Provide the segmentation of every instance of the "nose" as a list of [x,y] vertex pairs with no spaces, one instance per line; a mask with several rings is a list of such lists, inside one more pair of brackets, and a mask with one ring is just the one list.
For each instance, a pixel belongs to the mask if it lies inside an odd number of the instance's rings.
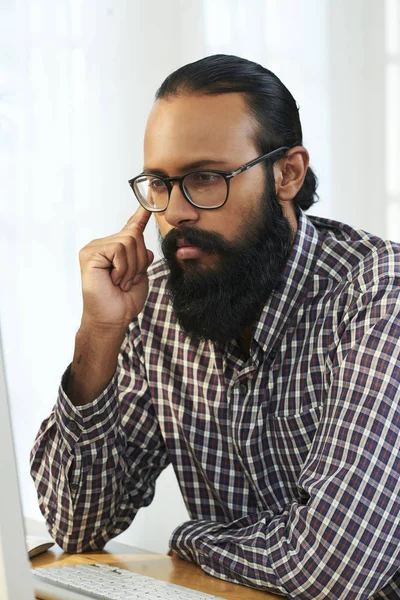
[[172,182],[172,188],[168,206],[166,210],[163,214],[165,219],[171,226],[176,227],[184,224],[186,225],[194,223],[199,219],[199,210],[191,204],[189,202],[184,195],[181,190],[178,182]]

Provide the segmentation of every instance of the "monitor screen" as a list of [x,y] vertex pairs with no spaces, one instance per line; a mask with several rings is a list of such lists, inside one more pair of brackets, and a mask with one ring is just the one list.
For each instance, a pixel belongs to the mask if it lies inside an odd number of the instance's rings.
[[17,471],[11,425],[1,340],[0,335],[0,483],[0,598],[6,600],[34,599],[30,573],[30,567],[25,544],[25,536],[21,508]]

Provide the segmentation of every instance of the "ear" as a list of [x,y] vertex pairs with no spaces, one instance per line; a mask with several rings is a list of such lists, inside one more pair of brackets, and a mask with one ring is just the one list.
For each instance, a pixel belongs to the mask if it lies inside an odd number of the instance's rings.
[[292,200],[301,188],[305,178],[309,163],[309,155],[306,149],[302,146],[296,146],[288,150],[285,157],[275,163],[274,167],[275,185],[276,193],[280,201],[285,202]]

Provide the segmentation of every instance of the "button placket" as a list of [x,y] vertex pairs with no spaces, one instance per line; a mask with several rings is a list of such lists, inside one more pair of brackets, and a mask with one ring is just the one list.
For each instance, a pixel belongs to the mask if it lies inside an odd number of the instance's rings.
[[90,425],[97,425],[101,423],[102,419],[100,415],[99,414],[95,414],[89,421]]
[[[244,475],[248,482],[249,488],[256,496],[259,509],[262,510],[264,505],[263,501],[252,474],[247,464],[247,459],[242,450],[240,440],[238,422],[237,422],[244,405],[243,400],[249,391],[249,384],[251,387],[251,379],[252,375],[251,371],[246,369],[246,375],[249,379],[244,379],[245,374],[241,372],[242,382],[238,379],[231,383],[232,396],[231,398],[232,402],[230,407],[232,412],[232,440],[237,458],[241,465]],[[237,370],[235,373],[236,377],[240,374]]]
[[247,394],[248,388],[247,384],[243,382],[241,383],[240,383],[238,388],[240,393],[240,394],[244,395]]

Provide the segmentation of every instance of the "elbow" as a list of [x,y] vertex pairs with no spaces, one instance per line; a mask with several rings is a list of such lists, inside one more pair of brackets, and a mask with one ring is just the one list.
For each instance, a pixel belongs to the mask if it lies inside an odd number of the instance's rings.
[[53,528],[50,532],[50,534],[54,540],[64,552],[72,554],[78,554],[86,552],[97,551],[102,550],[107,542],[104,538],[100,537],[86,536],[82,537],[82,532],[74,534],[73,532],[68,535],[63,534],[62,532],[58,531]]
[[[51,537],[64,552],[72,554],[77,554],[86,552],[102,550],[110,537],[104,534],[104,529],[97,530],[82,527],[82,519],[77,520],[71,519],[64,520],[53,516],[44,514],[48,531]],[[63,528],[63,521],[65,526]]]

